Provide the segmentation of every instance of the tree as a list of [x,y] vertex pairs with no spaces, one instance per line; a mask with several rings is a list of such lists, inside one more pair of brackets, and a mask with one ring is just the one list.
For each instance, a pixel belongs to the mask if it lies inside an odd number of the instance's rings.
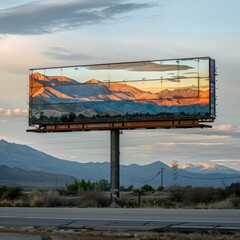
[[142,188],[141,186],[141,191],[148,192],[150,192],[154,191],[153,187],[150,185],[149,184],[145,184]]
[[109,184],[108,180],[104,179],[101,179],[99,182],[100,187],[102,191],[109,191],[110,189],[110,182]]
[[0,186],[0,198],[3,199],[8,199],[13,200],[21,196],[22,192],[23,192],[23,188],[20,186]]
[[78,192],[79,188],[79,182],[76,180],[74,180],[74,182],[70,184],[66,184],[67,191],[70,193],[76,194]]
[[61,121],[64,122],[73,122],[76,118],[76,114],[71,112],[68,114],[63,114],[61,117]]

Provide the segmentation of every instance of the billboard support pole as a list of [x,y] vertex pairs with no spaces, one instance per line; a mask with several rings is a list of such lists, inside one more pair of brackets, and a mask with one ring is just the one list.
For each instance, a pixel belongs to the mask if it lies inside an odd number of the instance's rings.
[[112,129],[111,132],[111,164],[110,168],[111,174],[110,173],[111,194],[110,198],[111,202],[117,204],[120,195],[119,194],[120,173],[120,163],[119,165],[120,149],[119,138],[120,130],[118,129]]

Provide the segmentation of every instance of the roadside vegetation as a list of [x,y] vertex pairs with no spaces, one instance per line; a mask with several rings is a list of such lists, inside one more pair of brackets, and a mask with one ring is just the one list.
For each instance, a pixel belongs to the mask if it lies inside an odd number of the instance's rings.
[[[117,232],[103,231],[93,231],[84,229],[80,230],[61,231],[53,230],[52,232],[42,229],[37,229],[29,231],[16,229],[0,229],[0,234],[5,232],[5,238],[9,232],[11,237],[19,237],[15,239],[17,239],[22,236],[21,240],[26,237],[26,239],[35,239],[48,240],[99,240],[103,239],[108,240],[122,240],[126,239],[137,240],[240,240],[240,233],[232,233],[230,234],[213,232],[203,233],[191,233],[169,232],[121,232],[115,233]],[[5,239],[10,239],[9,237]]]
[[[205,208],[228,209],[240,209],[240,183],[234,183],[224,188],[202,187],[181,186],[175,185],[167,187],[168,188],[160,187],[156,190],[149,184],[144,185],[139,189],[133,189],[133,185],[126,188],[122,186],[120,188],[120,198],[117,205],[113,205],[116,207],[149,207],[172,208]],[[82,179],[81,181],[75,181],[70,184],[66,184],[66,188],[59,190],[37,190],[25,191],[21,186],[0,186],[0,206],[3,207],[107,207],[112,206],[110,202],[110,185],[108,181],[103,179],[97,182],[86,181]]]

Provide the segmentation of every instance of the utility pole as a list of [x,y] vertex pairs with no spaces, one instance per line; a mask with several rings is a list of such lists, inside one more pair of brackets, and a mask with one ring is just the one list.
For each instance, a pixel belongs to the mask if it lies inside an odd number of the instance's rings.
[[119,161],[120,151],[119,135],[120,133],[119,129],[115,129],[111,130],[111,176],[111,194],[110,199],[111,197],[111,202],[119,198],[119,193],[120,175],[120,165]]
[[178,162],[175,160],[172,161],[173,176],[173,177],[174,182],[177,178],[178,174]]
[[134,177],[132,177],[132,192],[134,192]]
[[161,186],[160,184],[161,188],[163,188],[163,174],[164,168],[161,168]]
[[58,187],[58,175],[56,173],[55,186],[56,191]]

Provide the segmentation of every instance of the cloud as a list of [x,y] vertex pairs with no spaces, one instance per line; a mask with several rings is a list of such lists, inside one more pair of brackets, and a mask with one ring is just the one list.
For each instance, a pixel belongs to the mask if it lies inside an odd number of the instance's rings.
[[35,34],[35,35],[79,28],[88,25],[96,24],[116,19],[118,15],[141,9],[147,8],[155,6],[156,4],[127,2],[124,0],[107,0],[103,1],[95,0],[72,0],[60,2],[56,0],[45,0],[41,1],[39,0],[33,2],[10,8],[0,10],[0,34],[18,34],[22,35]]
[[59,47],[52,47],[43,53],[48,57],[53,59],[60,60],[72,61],[79,60],[77,61],[84,59],[82,60],[96,59],[96,57],[89,55],[85,54],[81,54],[75,53],[65,48]]
[[8,38],[8,36],[6,35],[0,35],[0,40],[2,40]]
[[[193,133],[195,134],[196,138],[203,137],[201,138],[212,139],[217,139],[221,140],[225,139],[234,140],[240,139],[240,135],[239,134],[240,130],[240,126],[238,125],[227,124],[223,124],[215,125],[213,123],[212,129],[201,129],[201,134],[199,134],[199,130],[197,129],[193,129],[192,131],[192,135],[191,135],[193,138]],[[183,137],[184,139],[184,134]]]
[[221,159],[219,160],[210,160],[210,162],[219,163],[227,163],[225,162],[234,163],[240,163],[240,159]]
[[[88,69],[93,70],[105,70],[107,69],[116,70],[141,71],[169,71],[188,70],[193,68],[191,66],[183,65],[177,65],[171,64],[165,65],[160,62],[148,61],[141,62],[119,63],[114,63],[110,65],[108,64],[98,64],[91,66],[88,67]],[[76,53],[72,51],[62,47],[50,47],[46,50],[48,51],[42,52],[48,57],[58,60],[74,61],[77,60],[77,61],[82,60],[89,60],[94,59],[95,62],[97,59],[97,57],[89,54],[82,54]],[[168,78],[168,80],[174,82],[179,82],[179,78],[174,76],[172,76]],[[186,78],[183,76],[181,76],[181,79]]]
[[[177,65],[172,64],[166,65],[160,63],[162,62],[156,62],[146,61],[148,62],[142,62],[126,63],[107,65],[97,65],[89,67],[89,69],[98,70],[108,69],[115,70],[119,70],[138,71],[170,71],[185,70],[192,69],[192,67],[191,66],[183,65]],[[176,81],[176,79],[172,78],[168,78],[171,80]]]
[[230,124],[220,124],[222,125],[217,125],[213,126],[213,129],[217,131],[225,131],[234,130],[234,126]]
[[12,117],[26,117],[28,114],[28,110],[24,109],[25,110],[18,109],[20,108],[12,109],[8,109],[0,108],[0,116],[3,115],[1,116]]

